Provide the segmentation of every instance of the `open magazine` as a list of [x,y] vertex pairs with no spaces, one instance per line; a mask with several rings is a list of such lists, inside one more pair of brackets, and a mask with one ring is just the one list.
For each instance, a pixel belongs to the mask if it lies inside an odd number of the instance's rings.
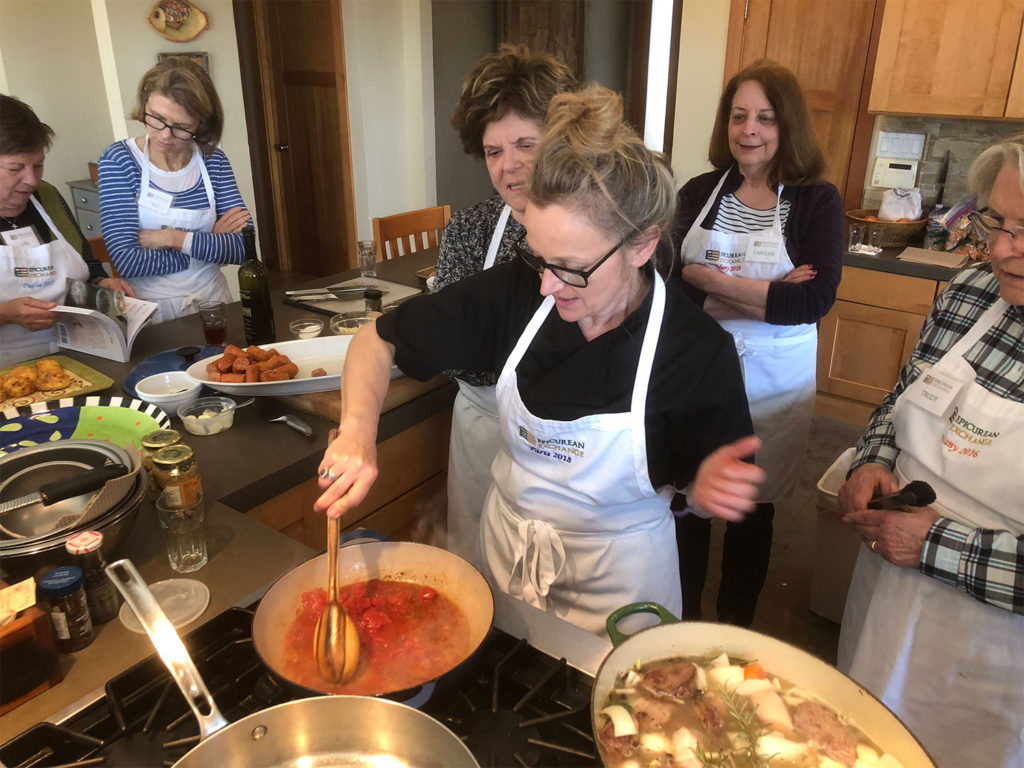
[[51,310],[59,315],[56,324],[59,347],[77,351],[121,362],[128,362],[134,341],[140,329],[146,325],[158,310],[157,303],[131,298],[119,291],[115,291],[83,281],[68,279],[65,303]]

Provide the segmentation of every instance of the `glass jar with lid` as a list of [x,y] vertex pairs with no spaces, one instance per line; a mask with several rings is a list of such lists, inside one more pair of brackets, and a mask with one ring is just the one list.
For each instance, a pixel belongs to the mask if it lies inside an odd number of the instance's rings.
[[167,498],[173,506],[189,506],[197,503],[201,495],[201,477],[193,449],[184,444],[176,444],[161,449],[153,455],[154,473],[161,493],[168,492]]
[[56,645],[60,652],[69,653],[77,651],[89,645],[93,639],[93,629],[84,589],[84,579],[82,570],[76,566],[62,566],[48,572],[38,580],[38,588],[41,595],[49,605],[49,612]]
[[142,463],[147,472],[147,493],[152,500],[158,497],[161,491],[157,481],[153,459],[154,454],[159,450],[165,447],[182,443],[181,432],[173,429],[155,430],[147,434],[141,439],[141,453]]

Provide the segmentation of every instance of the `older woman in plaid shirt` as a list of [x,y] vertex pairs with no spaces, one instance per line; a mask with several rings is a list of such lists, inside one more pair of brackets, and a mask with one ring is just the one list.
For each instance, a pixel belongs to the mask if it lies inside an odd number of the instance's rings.
[[[991,260],[964,270],[939,297],[896,387],[873,415],[840,496],[846,522],[855,526],[864,539],[847,600],[840,640],[839,666],[892,708],[918,737],[940,766],[1024,766],[1024,138],[986,149],[971,167],[969,182],[984,207],[971,215],[976,231],[988,240]],[[910,480],[924,480],[933,486],[938,497],[932,505],[891,511],[866,510],[872,496],[891,493]]]

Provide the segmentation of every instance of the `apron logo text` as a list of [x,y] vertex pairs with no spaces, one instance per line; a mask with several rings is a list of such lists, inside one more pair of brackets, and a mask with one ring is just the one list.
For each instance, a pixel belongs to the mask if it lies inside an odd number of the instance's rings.
[[949,430],[959,437],[971,443],[984,446],[990,445],[1000,436],[999,432],[988,430],[977,426],[960,415],[958,408],[954,408],[949,419]]
[[735,253],[723,252],[719,250],[709,249],[705,251],[704,258],[705,262],[712,264],[721,272],[730,273],[741,271],[744,258],[744,254],[740,253]]
[[518,430],[521,438],[530,446],[529,450],[535,454],[570,463],[578,459],[585,459],[585,442],[571,439],[553,439],[547,440],[539,439],[523,426],[519,426]]

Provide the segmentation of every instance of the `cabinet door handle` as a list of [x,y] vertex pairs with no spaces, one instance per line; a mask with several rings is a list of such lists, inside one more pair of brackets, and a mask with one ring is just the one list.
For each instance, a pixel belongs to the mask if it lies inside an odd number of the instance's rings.
[[89,200],[85,197],[81,197],[79,202],[84,204],[85,203]]
[[279,151],[288,151],[291,147],[287,144],[278,144],[274,147]]
[[93,226],[91,225],[86,225],[86,229],[89,231],[91,231],[93,230]]

